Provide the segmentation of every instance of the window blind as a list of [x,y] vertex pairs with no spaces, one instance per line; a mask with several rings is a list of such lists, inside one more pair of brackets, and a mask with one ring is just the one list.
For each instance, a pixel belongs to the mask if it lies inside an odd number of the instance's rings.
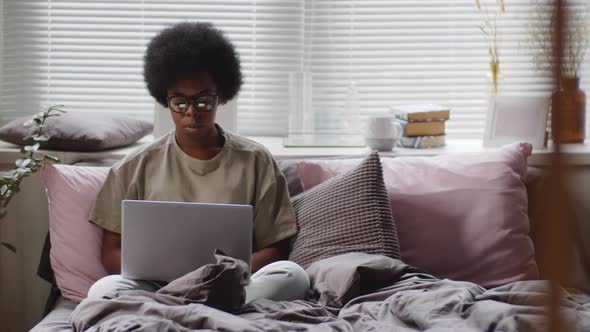
[[[309,72],[312,78],[313,104],[317,128],[329,128],[339,121],[351,81],[357,87],[362,117],[386,111],[393,104],[430,102],[449,105],[452,109],[446,132],[452,137],[482,137],[487,106],[485,76],[489,69],[487,45],[478,27],[483,21],[472,0],[439,1],[435,0],[136,0],[85,1],[77,0],[4,0],[1,99],[1,118],[2,122],[40,110],[38,105],[63,104],[72,112],[123,113],[147,119],[153,119],[153,101],[146,91],[142,75],[142,58],[148,40],[164,27],[182,20],[209,21],[224,31],[237,48],[241,58],[245,82],[238,101],[238,131],[245,135],[283,135],[287,132],[289,104],[289,73]],[[498,23],[501,28],[500,66],[502,75],[502,93],[512,95],[547,95],[552,89],[550,74],[534,71],[527,49],[525,25],[528,14],[529,0],[506,1],[506,12]],[[589,91],[590,55],[583,64],[581,87]],[[488,6],[494,6],[496,1],[487,1]]]
[[[391,104],[428,103],[447,104],[451,109],[451,119],[447,124],[448,135],[464,137],[482,137],[488,102],[486,75],[489,71],[490,58],[487,51],[487,44],[478,26],[483,23],[483,17],[472,0],[444,1],[410,0],[389,1],[383,0],[349,1],[316,0],[306,2],[305,65],[312,74],[316,114],[327,108],[340,109],[346,82],[354,81],[359,91],[361,111],[364,115],[385,112]],[[535,72],[528,50],[526,25],[530,9],[528,0],[506,1],[506,11],[497,22],[500,32],[501,93],[507,95],[549,95],[552,88],[551,72]],[[582,89],[590,87],[587,80],[590,73],[590,55],[582,69]],[[481,1],[491,13],[496,8],[496,1]],[[319,124],[325,126],[336,120],[332,118]]]
[[270,135],[281,133],[286,110],[283,106],[287,91],[285,77],[298,66],[300,57],[302,2],[281,0],[265,1],[235,0],[193,1],[113,0],[109,1],[37,0],[5,0],[4,15],[5,48],[3,58],[5,63],[2,82],[2,120],[7,121],[20,115],[38,112],[38,105],[64,104],[66,110],[74,112],[119,112],[152,120],[153,101],[146,91],[142,73],[142,60],[145,48],[150,38],[163,28],[182,20],[213,22],[219,28],[224,31],[239,51],[245,83],[239,97],[239,130],[246,134]]

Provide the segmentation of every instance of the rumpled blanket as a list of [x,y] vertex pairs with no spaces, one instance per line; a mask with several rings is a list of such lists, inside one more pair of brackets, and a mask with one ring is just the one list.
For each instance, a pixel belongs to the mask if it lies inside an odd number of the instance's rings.
[[[219,263],[202,268],[174,281],[157,293],[134,291],[119,292],[101,300],[84,300],[72,314],[72,325],[75,331],[185,331],[200,330],[223,331],[504,331],[539,331],[547,326],[546,311],[547,283],[543,281],[522,281],[487,290],[473,283],[438,279],[398,260],[382,256],[352,253],[326,259],[312,264],[307,270],[313,284],[309,299],[289,302],[278,302],[262,299],[243,307],[244,263],[221,255],[216,256]],[[579,291],[563,289],[562,312],[568,323],[566,331],[590,331],[590,296]]]

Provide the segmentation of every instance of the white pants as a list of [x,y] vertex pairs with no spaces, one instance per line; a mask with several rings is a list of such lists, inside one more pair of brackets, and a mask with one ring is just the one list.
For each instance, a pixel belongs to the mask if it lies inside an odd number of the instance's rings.
[[[246,304],[251,302],[257,299],[264,298],[276,301],[287,301],[303,299],[310,286],[309,278],[304,269],[295,263],[288,261],[278,261],[267,265],[251,275],[250,283],[245,286],[246,298]],[[88,298],[95,299],[101,298],[107,294],[112,292],[124,290],[143,290],[155,292],[162,286],[155,282],[149,281],[128,279],[124,278],[120,275],[109,275],[95,282],[89,290],[88,294]]]

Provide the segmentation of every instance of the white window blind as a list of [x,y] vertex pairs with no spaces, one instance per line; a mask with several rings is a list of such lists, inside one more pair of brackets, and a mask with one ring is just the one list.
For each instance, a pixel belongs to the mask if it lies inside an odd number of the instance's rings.
[[[361,110],[364,115],[386,111],[391,104],[431,102],[450,105],[452,120],[447,123],[447,132],[454,136],[482,137],[487,106],[485,74],[490,70],[486,43],[478,27],[483,21],[481,13],[477,11],[474,0],[445,1],[427,0],[388,1],[384,0],[349,1],[315,0],[306,2],[305,21],[305,65],[313,76],[313,86],[316,114],[327,108],[338,109],[347,81],[355,81],[359,91]],[[552,86],[550,73],[535,72],[527,50],[525,25],[529,12],[529,0],[506,1],[506,12],[498,22],[501,32],[500,65],[502,76],[502,93],[510,95],[545,95],[550,93]],[[583,67],[582,88],[590,88],[590,53]],[[492,11],[497,1],[480,1]],[[320,125],[327,126],[336,119],[329,119]]]
[[301,45],[301,32],[302,2],[296,1],[275,0],[271,1],[230,0],[190,1],[117,0],[105,1],[42,0],[6,0],[4,8],[5,63],[2,81],[2,120],[6,121],[21,115],[38,111],[38,104],[64,104],[67,111],[77,112],[98,111],[107,113],[120,112],[152,120],[153,102],[145,88],[142,73],[142,60],[147,41],[164,27],[182,20],[209,21],[224,31],[239,51],[245,82],[239,98],[239,125],[242,132],[266,135],[280,133],[285,123],[286,110],[283,106],[287,90],[285,77],[299,65]]
[[[313,78],[313,108],[318,117],[317,128],[328,128],[339,120],[337,110],[343,107],[348,86],[352,81],[357,85],[361,112],[365,116],[385,111],[391,104],[430,102],[450,105],[452,112],[447,127],[448,135],[482,137],[486,108],[486,76],[489,66],[486,43],[477,26],[483,21],[472,0],[181,0],[170,1],[140,0],[82,1],[67,0],[4,0],[1,108],[1,121],[38,111],[40,104],[64,104],[70,112],[119,112],[152,120],[153,102],[145,89],[142,74],[142,57],[148,40],[163,27],[181,20],[210,21],[226,33],[240,52],[245,81],[238,103],[238,130],[244,135],[284,135],[288,126],[289,72],[309,72]],[[506,12],[501,21],[502,38],[500,61],[503,82],[502,93],[518,95],[547,94],[551,88],[550,74],[536,72],[526,51],[524,26],[528,11],[528,0],[506,1]],[[582,88],[589,92],[590,54],[582,67]]]

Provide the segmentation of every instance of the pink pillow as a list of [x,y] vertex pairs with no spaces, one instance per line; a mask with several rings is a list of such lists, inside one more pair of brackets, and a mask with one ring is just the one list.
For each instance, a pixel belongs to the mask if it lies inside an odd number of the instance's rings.
[[49,218],[49,225],[51,245],[50,259],[57,285],[64,297],[78,303],[87,296],[88,289],[97,280],[108,274],[101,263],[102,229],[89,222],[89,213],[99,191],[109,171],[109,167],[90,167],[46,164],[43,170],[42,176],[48,198]]
[[[449,154],[432,157],[413,157],[381,158],[384,178],[397,228],[403,262],[420,268],[440,278],[470,281],[489,288],[515,281],[539,278],[532,240],[529,235],[529,220],[527,212],[527,194],[524,181],[527,167],[527,160],[532,148],[530,144],[516,143],[494,150],[479,153]],[[317,160],[299,162],[298,169],[305,190],[355,166],[360,160]]]

